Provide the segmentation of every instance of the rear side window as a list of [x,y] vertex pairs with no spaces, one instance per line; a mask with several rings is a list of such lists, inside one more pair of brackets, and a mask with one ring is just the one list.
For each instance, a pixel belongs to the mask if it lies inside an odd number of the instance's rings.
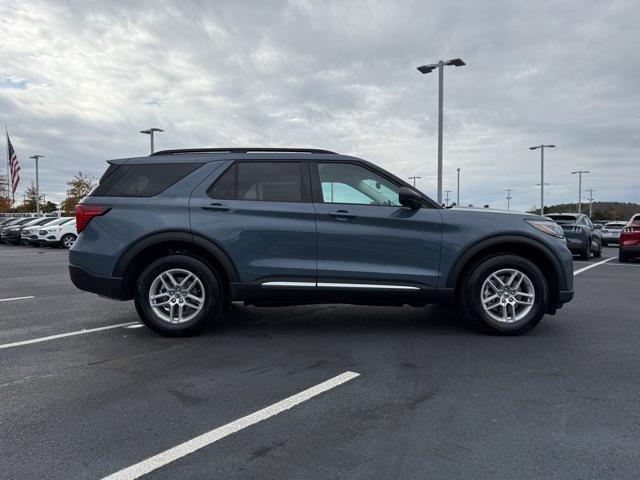
[[303,202],[303,196],[302,165],[298,162],[237,162],[225,171],[208,190],[208,194],[211,198],[281,202]]
[[92,196],[139,197],[150,197],[160,193],[201,166],[201,163],[160,163],[156,164],[122,165],[113,171],[110,167],[102,178],[98,187],[92,192]]

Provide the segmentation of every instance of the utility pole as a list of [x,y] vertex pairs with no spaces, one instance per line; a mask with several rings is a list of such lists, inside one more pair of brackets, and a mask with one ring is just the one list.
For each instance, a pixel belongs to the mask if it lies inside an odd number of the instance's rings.
[[423,177],[417,176],[413,176],[411,177],[407,177],[411,180],[413,180],[413,185],[415,189],[416,186],[416,181],[417,179],[421,179]]
[[154,132],[165,132],[162,129],[153,127],[149,129],[140,131],[140,133],[150,135],[150,153],[153,154],[154,152]]
[[465,62],[459,58],[449,60],[445,61],[441,60],[434,64],[423,65],[416,68],[423,74],[426,74],[431,72],[437,68],[439,71],[439,82],[438,119],[438,169],[437,192],[437,198],[438,204],[442,205],[442,189],[443,167],[443,161],[442,157],[443,151],[443,86],[444,77],[443,74],[444,70],[444,66],[452,65],[457,67],[464,66]]
[[507,189],[504,191],[508,194],[506,195],[508,211],[510,211],[510,201],[512,198],[511,193],[515,190],[511,189]]
[[460,205],[460,168],[457,168],[457,199],[456,206],[459,207]]
[[36,211],[38,217],[40,214],[40,205],[39,182],[39,159],[45,157],[42,155],[34,155],[29,158],[36,160],[35,161],[36,184]]
[[543,216],[544,214],[544,184],[545,186],[544,177],[544,148],[555,148],[555,145],[548,145],[540,144],[542,145],[529,147],[530,151],[531,150],[541,149],[541,177],[540,181],[541,193],[541,198],[540,215]]
[[449,201],[450,199],[449,194],[453,191],[449,190],[446,190],[445,193],[446,193],[445,202],[445,206],[448,207],[449,205]]
[[585,192],[589,192],[589,218],[593,217],[592,216],[592,210],[593,196],[593,192],[597,190],[594,189],[586,189]]
[[581,213],[581,209],[582,187],[582,174],[587,174],[591,172],[589,171],[580,170],[578,171],[571,172],[571,174],[578,174],[579,176],[578,197],[578,213]]

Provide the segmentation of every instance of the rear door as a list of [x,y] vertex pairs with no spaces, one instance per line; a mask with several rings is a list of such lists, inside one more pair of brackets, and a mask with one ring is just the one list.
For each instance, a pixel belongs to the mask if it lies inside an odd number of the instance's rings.
[[312,169],[314,204],[317,213],[318,231],[318,289],[375,290],[409,291],[417,289],[435,289],[438,283],[442,232],[442,219],[438,210],[431,208],[410,209],[400,205],[398,197],[399,184],[379,171],[375,171],[363,162],[314,162]]
[[316,256],[316,235],[315,214],[311,200],[308,164],[298,160],[237,160],[216,171],[192,193],[190,204],[191,227],[193,232],[211,240],[225,251],[237,269],[242,283],[251,284],[256,287],[285,288],[289,287],[306,288],[311,292],[315,292]]

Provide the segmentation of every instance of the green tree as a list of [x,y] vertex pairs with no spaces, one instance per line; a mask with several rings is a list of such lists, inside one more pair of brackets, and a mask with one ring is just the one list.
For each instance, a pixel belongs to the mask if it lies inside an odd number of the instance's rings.
[[54,212],[58,210],[58,207],[56,203],[49,201],[45,202],[47,203],[41,204],[41,211],[44,213],[50,213]]
[[23,203],[15,207],[14,211],[18,213],[29,213],[36,212],[36,188],[32,181],[29,187],[25,191],[23,199]]
[[65,215],[71,215],[73,214],[78,203],[91,192],[92,189],[96,186],[97,182],[94,177],[78,172],[67,184],[68,188],[66,194],[66,198],[61,203],[60,208]]

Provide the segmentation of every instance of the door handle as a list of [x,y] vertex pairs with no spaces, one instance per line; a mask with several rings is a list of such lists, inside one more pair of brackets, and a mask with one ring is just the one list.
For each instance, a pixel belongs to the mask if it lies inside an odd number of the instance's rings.
[[353,219],[357,216],[356,215],[345,210],[337,210],[339,211],[328,212],[328,215],[337,219],[338,220],[344,220]]
[[203,210],[210,211],[226,211],[230,210],[230,207],[221,203],[211,203],[210,205],[206,205],[201,207]]

